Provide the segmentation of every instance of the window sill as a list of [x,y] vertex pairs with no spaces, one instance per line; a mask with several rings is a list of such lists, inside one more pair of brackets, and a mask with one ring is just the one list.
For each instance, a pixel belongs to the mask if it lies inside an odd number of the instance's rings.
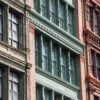
[[15,48],[11,46],[7,43],[3,42],[5,41],[0,41],[0,45],[3,46],[4,46],[4,48],[10,49],[19,53],[25,55],[25,51],[20,50],[19,48]]
[[64,86],[73,90],[77,92],[78,90],[79,92],[80,88],[79,86],[76,86],[72,84],[67,81],[64,80],[59,77],[53,75],[49,72],[45,71],[41,68],[36,66],[36,73],[38,73],[56,82]]

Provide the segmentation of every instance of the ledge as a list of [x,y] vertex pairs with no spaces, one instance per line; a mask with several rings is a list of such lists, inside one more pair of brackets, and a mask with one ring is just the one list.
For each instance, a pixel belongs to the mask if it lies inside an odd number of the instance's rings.
[[77,92],[80,91],[80,87],[76,86],[72,84],[67,81],[64,80],[59,77],[53,75],[49,72],[45,71],[42,69],[36,66],[36,73],[40,73],[39,74],[44,76],[62,85],[68,88]]
[[41,31],[45,34],[56,40],[58,42],[65,46],[73,51],[78,54],[83,54],[84,50],[84,48],[85,44],[81,43],[81,41],[67,32],[62,29],[53,23],[51,22],[47,19],[43,17],[39,14],[36,12],[31,10],[30,13],[29,18],[30,22],[34,24],[36,28],[37,29]]

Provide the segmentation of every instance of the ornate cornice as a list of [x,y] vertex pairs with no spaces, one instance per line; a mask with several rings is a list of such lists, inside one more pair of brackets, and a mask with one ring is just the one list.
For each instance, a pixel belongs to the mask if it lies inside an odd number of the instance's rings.
[[21,13],[24,13],[25,9],[25,3],[20,1],[21,0],[6,0],[8,1],[4,0],[1,0],[1,2],[2,2],[10,7],[11,7]]
[[29,20],[30,18],[30,22],[34,24],[36,28],[37,29],[41,30],[43,33],[49,36],[62,44],[73,51],[79,54],[83,53],[84,47],[85,45],[84,44],[79,41],[81,40],[79,40],[75,37],[65,31],[61,29],[57,26],[45,18],[43,17],[39,14],[33,11],[30,12]]
[[85,34],[85,40],[86,44],[88,44],[97,49],[98,50],[100,50],[100,36],[98,36],[88,29],[87,28],[84,32]]
[[98,90],[100,94],[100,81],[95,78],[92,76],[88,74],[86,77],[86,81],[88,84],[90,89],[94,91]]

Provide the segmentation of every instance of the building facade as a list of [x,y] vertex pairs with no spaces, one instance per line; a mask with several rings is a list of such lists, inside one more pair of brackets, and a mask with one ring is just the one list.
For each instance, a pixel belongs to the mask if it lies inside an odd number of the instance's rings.
[[[80,77],[81,73],[80,75],[81,66],[84,67],[83,63],[84,57],[83,58],[84,47],[82,33],[82,20],[77,18],[81,16],[82,16],[82,12],[80,15],[79,10],[82,10],[81,5],[80,7],[81,2],[80,0],[76,0],[74,3],[73,0],[68,1],[66,0],[34,0],[30,2],[30,6],[28,15],[29,17],[28,21],[29,33],[27,37],[28,37],[28,43],[27,43],[30,53],[29,51],[28,58],[29,62],[33,65],[29,71],[30,75],[30,99],[33,100],[35,99],[38,100],[81,100],[81,92],[80,82],[81,84]],[[80,26],[81,28],[80,29],[76,26]],[[79,5],[79,8],[76,6]]]
[[25,40],[26,42],[26,31],[27,33],[26,24],[26,8],[27,10],[26,2],[23,0],[0,0],[0,100],[27,100],[27,92],[28,90],[27,85],[28,75],[27,73],[30,67],[30,65],[28,62],[27,58],[27,54],[28,50],[26,46],[27,46]]
[[[86,78],[85,76],[86,82],[85,80],[86,84],[86,93],[87,97],[86,100],[100,100],[100,35],[99,37],[100,31],[100,1],[98,0],[84,0],[84,30],[85,42],[86,46],[85,50],[86,58]],[[84,98],[83,100],[85,100]]]

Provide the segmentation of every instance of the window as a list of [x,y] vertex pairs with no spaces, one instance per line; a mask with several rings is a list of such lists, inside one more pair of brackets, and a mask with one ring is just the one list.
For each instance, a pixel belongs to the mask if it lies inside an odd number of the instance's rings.
[[98,33],[98,14],[94,9],[93,14],[93,19],[94,17],[93,22],[94,20],[93,25],[94,31],[97,35]]
[[49,63],[48,65],[49,57],[49,43],[48,42],[50,41],[44,40],[43,43],[43,64],[44,70],[50,71],[49,70]]
[[[44,71],[49,72],[53,75],[53,76],[62,78],[63,80],[68,81],[73,84],[76,85],[77,85],[76,82],[78,79],[78,74],[77,74],[79,71],[77,71],[77,68],[78,65],[76,65],[77,61],[78,55],[76,55],[72,52],[69,50],[63,48],[65,47],[62,47],[59,43],[59,45],[54,41],[52,39],[48,38],[40,32],[40,33],[38,32],[37,34],[36,32],[35,43],[35,63],[38,68],[41,67]],[[76,70],[77,72],[76,74]]]
[[91,51],[92,63],[92,70],[93,76],[99,80],[100,80],[100,55],[95,52],[96,51]]
[[19,45],[18,38],[19,33],[18,35],[19,31],[18,28],[19,30],[18,24],[19,26],[18,21],[18,19],[16,15],[11,12],[9,12],[9,44],[14,47],[17,48],[18,48]]
[[59,8],[59,26],[64,29],[65,29],[65,4],[61,2],[60,1]]
[[19,80],[18,75],[12,72],[10,72],[9,81],[9,100],[19,100]]
[[54,23],[56,23],[56,2],[58,1],[54,0],[50,0],[50,20]]
[[54,96],[54,100],[62,100],[62,98],[61,94],[59,94],[55,92]]
[[90,7],[88,9],[88,19],[89,25],[91,30],[93,30],[93,26],[92,28],[93,24],[93,9],[94,8]]
[[94,100],[100,100],[100,97],[96,96],[94,96]]
[[52,100],[52,91],[46,88],[45,89],[45,100]]
[[[41,14],[41,15],[49,20],[60,27],[62,29],[66,31],[67,31],[74,36],[76,35],[72,34],[76,31],[74,31],[75,25],[74,25],[75,23],[75,19],[76,19],[74,14],[75,8],[73,6],[69,5],[69,2],[68,5],[66,1],[65,3],[63,0],[34,0],[34,7],[35,11]],[[68,24],[67,22],[68,20]]]
[[47,18],[47,0],[40,0],[41,10],[41,15]]
[[66,52],[66,51],[63,50],[61,56],[61,75],[62,79],[67,80],[67,71],[68,69],[67,66],[68,68],[67,63],[68,56]]
[[54,75],[58,75],[58,64],[57,66],[58,62],[58,58],[57,60],[58,56],[58,50],[56,46],[53,46],[52,51],[52,74]]
[[39,57],[41,54],[40,55],[41,51],[40,53],[41,49],[40,44],[41,46],[40,41],[40,36],[37,32],[37,34],[35,38],[35,64],[40,67],[40,57]]
[[64,100],[72,100],[70,98],[66,97],[64,97]]
[[76,77],[75,73],[76,63],[76,59],[75,55],[74,55],[70,53],[70,63],[69,70],[70,78],[70,82],[73,84],[75,84],[76,80],[75,75]]
[[42,94],[42,86],[41,86],[37,84],[36,85],[36,100],[43,100],[42,97],[43,99]]
[[0,7],[0,40],[3,40],[3,36],[2,25],[3,27],[2,20],[2,7]]
[[74,22],[73,18],[74,16],[73,15],[73,11],[70,7],[68,10],[68,32],[71,34],[73,34],[73,23],[74,25],[73,20]]
[[3,84],[2,75],[2,70],[0,68],[0,100],[2,100],[2,89],[3,85],[2,82]]

